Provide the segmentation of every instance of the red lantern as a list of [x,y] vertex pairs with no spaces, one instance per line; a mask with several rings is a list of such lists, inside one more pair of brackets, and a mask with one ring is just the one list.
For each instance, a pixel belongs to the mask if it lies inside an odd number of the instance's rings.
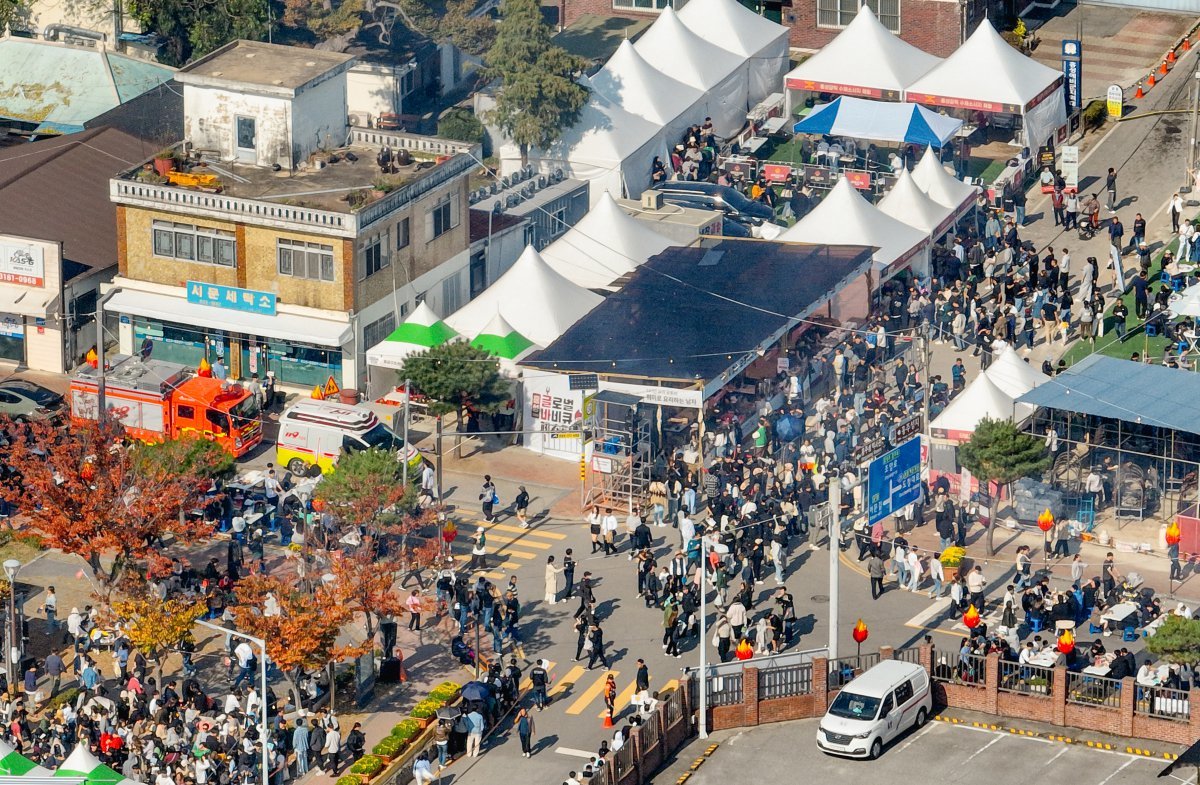
[[966,627],[971,630],[975,629],[982,621],[981,617],[976,607],[972,604],[964,614],[963,617],[963,622]]
[[1038,516],[1037,523],[1041,531],[1048,533],[1055,525],[1054,517],[1048,507],[1043,513]]
[[869,635],[869,631],[867,626],[864,621],[860,618],[852,630],[852,637],[856,643],[861,644],[866,641]]
[[212,378],[212,367],[206,358],[202,358],[197,368],[197,376],[207,378]]
[[1177,520],[1171,523],[1166,530],[1165,535],[1165,541],[1170,546],[1177,545],[1181,539],[1181,531]]
[[87,459],[83,465],[80,472],[80,475],[87,483],[93,480],[95,476],[95,467],[93,461]]
[[1059,637],[1057,641],[1057,648],[1061,653],[1066,654],[1074,650],[1075,646],[1075,639],[1070,629],[1065,629]]

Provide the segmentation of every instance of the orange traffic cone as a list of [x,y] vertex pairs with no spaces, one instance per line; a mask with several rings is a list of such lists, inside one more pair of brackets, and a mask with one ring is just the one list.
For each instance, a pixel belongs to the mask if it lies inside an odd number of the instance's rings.
[[1173,49],[1168,52],[1166,59],[1166,63],[1172,63],[1172,64],[1176,62],[1176,57],[1174,49]]
[[1159,69],[1159,73],[1163,75],[1168,74],[1169,70],[1166,59],[1164,59],[1161,64]]
[[1186,52],[1190,50],[1191,46],[1189,38],[1185,37],[1182,42],[1182,50]]
[[1134,97],[1136,99],[1140,99],[1145,97],[1145,94],[1143,90],[1142,83],[1139,81],[1137,84],[1137,88]]
[[1146,83],[1146,87],[1151,88],[1155,86],[1156,82],[1155,74],[1152,70],[1148,76]]
[[613,727],[613,719],[611,714],[606,714],[603,723],[603,727],[608,728]]

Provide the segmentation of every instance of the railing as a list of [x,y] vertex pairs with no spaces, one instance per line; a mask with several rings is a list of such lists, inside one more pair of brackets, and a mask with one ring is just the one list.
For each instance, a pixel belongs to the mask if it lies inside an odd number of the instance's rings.
[[810,663],[774,668],[760,671],[758,679],[758,701],[810,694],[812,690],[813,676],[813,667]]
[[[969,654],[954,655],[950,654],[943,655],[939,654],[938,659],[933,666],[933,680],[941,682],[972,686],[981,688],[985,686],[986,662],[986,656]],[[957,663],[953,660],[957,656]]]
[[920,649],[914,648],[907,648],[903,649],[898,649],[893,651],[893,659],[919,665],[921,664]]
[[828,661],[828,672],[827,689],[831,691],[839,689],[859,674],[880,662],[879,653],[869,653],[861,655],[840,658]]
[[[743,703],[743,677],[740,673],[708,677],[706,696],[709,707],[736,705]],[[693,705],[699,706],[699,678],[690,680],[692,695]]]
[[1053,676],[1053,668],[1023,664],[1001,660],[1000,665],[1000,678],[998,687],[999,691],[1033,695],[1049,696],[1051,691]]
[[432,155],[447,155],[452,156],[464,153],[469,153],[481,159],[481,145],[404,132],[356,127],[350,127],[350,143],[380,148],[386,145],[394,150],[401,149]]
[[625,777],[626,773],[632,769],[636,764],[635,747],[631,739],[627,739],[623,747],[614,754],[612,759],[613,763],[613,769],[614,781],[619,782]]
[[[668,695],[665,700],[666,708],[666,725],[668,728],[673,727],[679,722],[683,715],[683,691],[680,689],[676,689]],[[694,689],[696,679],[691,679],[688,683],[692,684]]]
[[1120,680],[1081,673],[1069,673],[1066,699],[1068,703],[1116,709],[1120,707],[1121,699],[1121,684]]
[[1158,718],[1181,722],[1190,722],[1189,692],[1184,690],[1165,688],[1136,686],[1137,698],[1135,705],[1135,713]]
[[643,750],[653,748],[661,739],[661,731],[660,726],[656,719],[652,717],[649,721],[645,722],[640,725],[640,737]]
[[467,172],[478,165],[475,157],[466,153],[460,153],[450,160],[436,166],[420,177],[364,207],[356,215],[360,230],[385,217],[401,206],[415,199]]
[[110,197],[113,202],[159,209],[167,205],[175,212],[207,217],[222,215],[238,221],[261,225],[282,222],[305,228],[317,228],[326,233],[346,237],[355,237],[359,222],[356,215],[303,207],[262,200],[240,198],[177,187],[163,186],[119,179],[110,179]]

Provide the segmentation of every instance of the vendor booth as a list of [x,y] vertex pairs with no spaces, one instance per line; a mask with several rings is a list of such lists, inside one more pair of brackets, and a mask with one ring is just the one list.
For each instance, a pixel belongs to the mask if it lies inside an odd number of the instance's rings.
[[904,269],[911,267],[922,277],[928,276],[929,233],[906,224],[886,214],[870,203],[857,191],[848,178],[842,178],[812,211],[779,237],[779,241],[827,244],[863,244],[875,247],[872,285],[876,288]]
[[619,281],[647,259],[671,246],[672,241],[625,212],[608,193],[603,193],[588,213],[576,225],[540,252],[547,265],[574,283],[587,289],[612,291],[619,287]]
[[[984,374],[1004,393],[1015,400],[1030,391],[1049,381],[1051,378],[1022,358],[1016,349],[1006,343],[997,341],[992,345],[993,360]],[[1017,404],[1019,409],[1025,404]]]
[[868,6],[860,5],[859,10],[852,21],[832,41],[786,75],[787,114],[792,115],[797,98],[794,93],[827,93],[899,101],[907,87],[942,61],[939,58],[905,42],[885,28]]
[[1034,150],[1054,138],[1057,130],[1064,127],[1067,121],[1062,72],[1042,64],[1016,50],[1003,39],[988,20],[984,19],[969,38],[951,55],[905,88],[905,99],[911,102],[969,112],[981,122],[1004,128],[1012,128],[1019,117],[1023,129],[1015,135],[1014,145]]
[[470,342],[472,346],[488,352],[499,359],[502,373],[513,378],[517,375],[516,365],[520,360],[541,348],[517,331],[501,314],[497,312],[488,323]]
[[736,0],[690,0],[678,13],[679,20],[701,38],[747,59],[750,101],[755,101],[778,91],[780,83],[789,66],[789,28],[766,19]]
[[530,341],[543,345],[550,345],[572,325],[599,304],[603,297],[572,282],[551,268],[532,246],[528,246],[509,270],[468,304],[446,318],[446,323],[462,335],[477,335],[500,313],[513,328]]
[[808,115],[793,126],[794,133],[841,136],[859,139],[911,144],[941,148],[953,139],[963,124],[962,120],[939,114],[916,104],[887,102],[848,97],[840,97],[827,104],[817,105]]
[[396,329],[382,341],[367,349],[366,356],[368,367],[368,397],[373,400],[394,389],[397,382],[395,371],[403,367],[404,361],[410,355],[422,352],[460,336],[444,323],[427,304],[422,301]]
[[954,224],[954,214],[952,209],[939,203],[919,188],[914,179],[907,169],[902,169],[900,174],[891,190],[876,205],[881,212],[912,227],[922,230],[935,240],[941,238]]

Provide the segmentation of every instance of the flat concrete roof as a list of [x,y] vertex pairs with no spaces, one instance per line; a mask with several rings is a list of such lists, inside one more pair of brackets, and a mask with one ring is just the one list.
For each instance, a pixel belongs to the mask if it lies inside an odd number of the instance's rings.
[[255,86],[272,90],[297,90],[330,72],[344,70],[346,64],[354,60],[354,55],[243,40],[230,43],[180,70],[176,76],[177,81],[187,84],[211,84],[216,82]]

